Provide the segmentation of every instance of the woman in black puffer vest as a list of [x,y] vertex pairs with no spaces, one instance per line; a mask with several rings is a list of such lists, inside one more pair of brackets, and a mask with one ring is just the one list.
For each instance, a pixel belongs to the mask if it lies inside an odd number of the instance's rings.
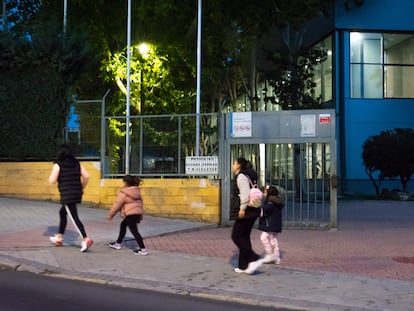
[[49,183],[58,183],[58,187],[60,194],[61,202],[62,206],[59,213],[60,217],[59,230],[57,235],[50,237],[50,241],[57,246],[62,246],[63,242],[63,235],[65,231],[67,223],[67,215],[69,215],[82,239],[81,248],[81,252],[85,252],[94,242],[90,239],[89,239],[82,223],[79,218],[77,208],[77,204],[81,202],[84,188],[87,184],[90,176],[86,170],[73,155],[68,145],[61,145],[49,179]]

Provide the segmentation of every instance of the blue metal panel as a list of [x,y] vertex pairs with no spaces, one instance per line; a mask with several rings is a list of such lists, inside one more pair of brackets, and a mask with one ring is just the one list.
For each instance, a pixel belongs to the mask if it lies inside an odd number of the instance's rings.
[[[375,191],[364,169],[362,161],[362,148],[363,144],[368,137],[379,134],[384,130],[398,128],[414,128],[414,99],[354,99],[350,98],[350,49],[349,44],[350,40],[348,31],[343,31],[342,41],[336,41],[336,47],[337,51],[341,50],[341,58],[337,58],[337,66],[342,62],[342,67],[343,71],[337,77],[336,83],[342,84],[343,95],[343,100],[341,103],[337,98],[337,111],[344,114],[337,117],[340,122],[344,122],[342,129],[344,135],[339,134],[340,140],[338,147],[344,154],[338,153],[340,161],[344,161],[343,166],[339,163],[337,167],[343,167],[344,171],[342,174],[346,180],[346,192],[368,194],[370,190]],[[381,19],[378,27],[372,28],[383,29],[385,27]],[[374,16],[376,8],[371,5],[373,11],[370,15]],[[372,4],[372,1],[367,1],[363,6]],[[410,1],[410,5],[414,7],[414,1]],[[354,12],[360,9],[353,9]],[[351,19],[348,23],[352,24]],[[377,2],[385,2],[381,0]],[[378,3],[378,7],[382,6]]]
[[343,4],[343,1],[337,1],[335,15],[335,27],[341,29],[368,30],[387,30],[410,31],[414,30],[413,16],[414,8],[414,0],[401,0],[397,1],[385,0],[364,0],[364,4],[359,8],[351,8],[351,10],[347,12]]
[[[360,8],[353,7],[347,12],[342,1],[336,1],[334,24],[336,29],[334,42],[335,62],[334,66],[335,74],[335,95],[334,99],[337,114],[338,152],[338,160],[339,176],[344,179],[344,191],[348,192],[363,193],[370,191],[372,186],[362,164],[362,145],[369,136],[378,135],[381,131],[398,127],[403,128],[414,128],[414,99],[350,99],[350,38],[349,31],[397,32],[404,31],[414,32],[413,14],[414,10],[414,0],[401,0],[397,1],[385,0],[365,0]],[[407,187],[412,190],[413,183]],[[321,32],[320,37],[324,37]]]
[[[348,182],[347,193],[350,193],[358,195],[369,195],[374,196],[376,195],[375,188],[370,180],[350,179]],[[401,182],[397,179],[392,180],[386,179],[381,184],[381,189],[386,189],[390,190],[397,189],[401,189]],[[414,181],[410,181],[407,185],[407,189],[414,189]]]
[[414,128],[414,100],[385,99],[356,100],[356,99],[346,101],[346,112],[345,125],[346,133],[345,137],[347,166],[347,179],[368,179],[364,169],[361,156],[363,144],[368,137],[380,134],[381,131],[397,128]]

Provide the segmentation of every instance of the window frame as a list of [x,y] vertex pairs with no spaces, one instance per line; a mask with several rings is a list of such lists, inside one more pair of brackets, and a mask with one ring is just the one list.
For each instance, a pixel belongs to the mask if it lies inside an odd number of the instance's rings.
[[[414,69],[414,63],[406,62],[403,60],[399,62],[389,62],[387,59],[387,50],[391,49],[386,47],[386,39],[387,35],[403,36],[407,37],[399,42],[400,43],[407,39],[414,40],[414,33],[379,32],[351,31],[349,38],[349,49],[350,53],[349,58],[349,86],[350,98],[357,99],[410,99],[414,98],[414,94],[410,94],[404,95],[404,90],[401,89],[399,96],[393,96],[387,95],[398,93],[395,88],[390,90],[389,87],[390,75],[387,75],[387,68],[410,68],[410,71]],[[367,96],[368,87],[364,80],[368,78],[363,74],[367,67],[365,66],[379,66],[381,71],[380,75],[377,76],[380,81],[378,81],[381,89],[379,91],[381,95],[375,96]],[[364,61],[364,48],[369,48],[369,46],[365,46],[364,43],[358,43],[359,47],[354,45],[357,41],[354,37],[361,37],[360,41],[364,42],[368,40],[380,40],[380,61]],[[353,50],[356,48],[360,50],[357,61],[353,60]],[[354,85],[359,85],[359,90],[354,90]],[[354,76],[359,76],[359,78],[355,80]],[[401,74],[401,80],[405,77]],[[375,75],[371,75],[371,77],[375,77]],[[371,82],[375,84],[375,80]],[[375,92],[375,86],[373,89]]]

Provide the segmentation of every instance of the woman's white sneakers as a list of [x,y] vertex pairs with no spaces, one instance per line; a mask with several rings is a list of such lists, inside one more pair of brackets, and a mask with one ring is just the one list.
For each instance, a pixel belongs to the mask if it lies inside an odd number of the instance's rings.
[[114,249],[119,250],[121,249],[121,244],[120,244],[115,241],[116,242],[113,242],[109,243],[109,247]]
[[93,240],[89,239],[91,238],[86,238],[82,241],[81,246],[81,247],[80,251],[83,252],[87,251],[92,245],[93,244]]
[[274,263],[277,265],[279,265],[281,261],[280,258],[272,254],[269,254],[265,256],[265,257],[249,263],[247,268],[246,269],[234,268],[234,272],[239,273],[243,273],[248,274],[250,275],[255,273],[255,272],[262,264],[267,263]]
[[148,250],[145,248],[141,248],[143,249],[136,249],[132,252],[135,254],[141,255],[144,256],[148,255]]
[[258,268],[265,262],[261,258],[257,260],[249,263],[247,268],[243,270],[244,269],[236,268],[233,270],[237,273],[243,273],[250,274],[248,275],[254,274],[257,269]]
[[245,270],[238,268],[234,268],[234,272],[239,273],[245,273]]
[[50,237],[50,241],[57,246],[58,246],[58,247],[63,245],[63,238],[58,236],[57,234],[55,235]]
[[245,273],[250,274],[254,274],[257,269],[265,262],[261,258],[257,260],[249,263],[247,268],[245,269]]

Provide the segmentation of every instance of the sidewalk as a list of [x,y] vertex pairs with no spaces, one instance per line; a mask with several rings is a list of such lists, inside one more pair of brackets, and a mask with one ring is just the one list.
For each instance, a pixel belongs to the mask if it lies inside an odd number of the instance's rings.
[[[390,310],[401,311],[414,310],[414,202],[354,201],[340,201],[338,210],[339,220],[339,230],[285,230],[280,236],[282,255],[282,265],[263,265],[254,276],[233,273],[232,268],[236,261],[238,251],[230,239],[231,228],[223,228],[208,224],[146,216],[139,227],[150,253],[147,257],[131,254],[135,243],[130,239],[120,251],[110,249],[106,244],[117,236],[120,219],[116,217],[112,223],[105,222],[106,210],[80,207],[79,213],[89,236],[96,242],[86,254],[79,251],[79,240],[71,224],[69,224],[64,247],[54,247],[48,241],[48,237],[57,231],[59,205],[48,202],[30,201],[0,197],[0,264],[23,270],[108,284],[247,303],[255,305],[291,308],[295,310]],[[258,230],[252,232],[253,246],[258,253],[262,253]]]

